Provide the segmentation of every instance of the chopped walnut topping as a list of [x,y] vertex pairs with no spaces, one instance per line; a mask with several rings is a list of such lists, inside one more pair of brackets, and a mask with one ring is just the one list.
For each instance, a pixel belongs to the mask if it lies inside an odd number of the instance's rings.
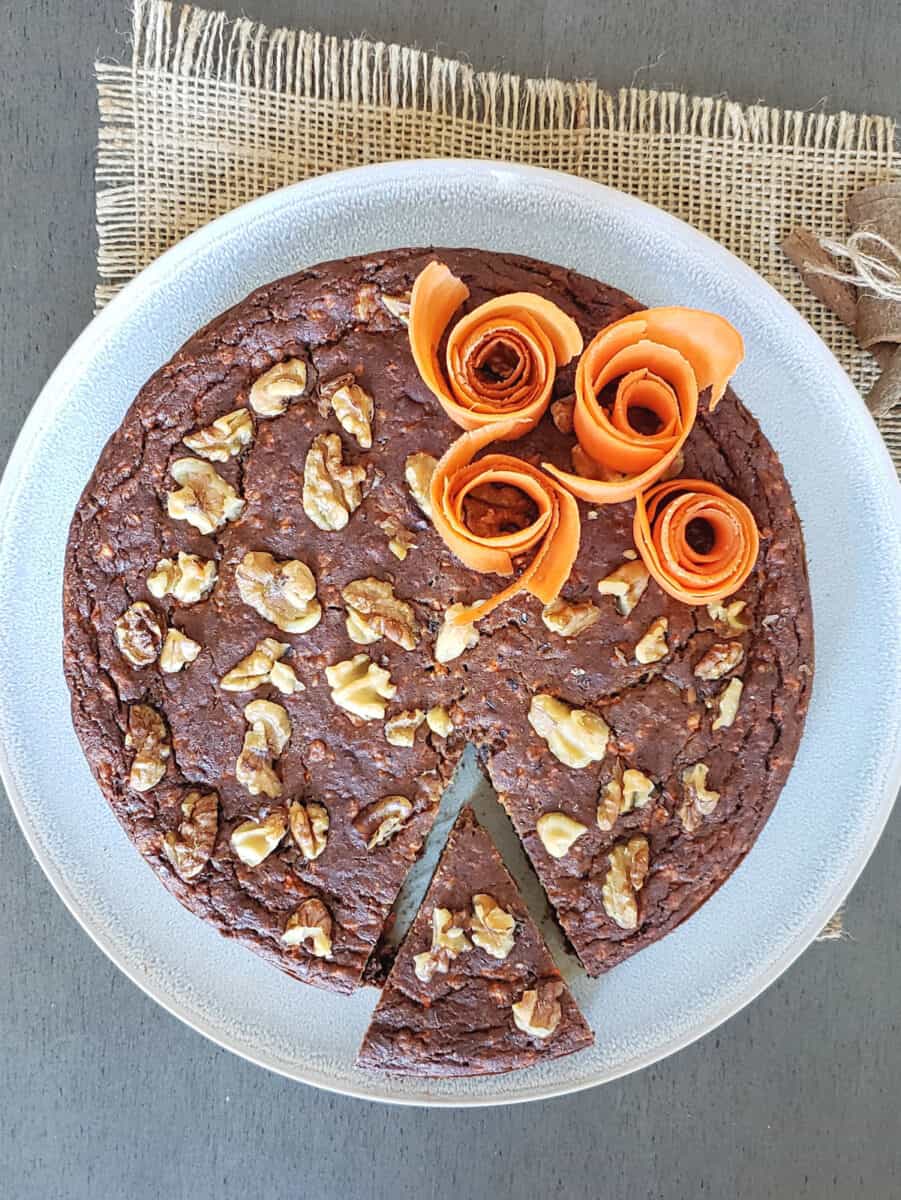
[[319,623],[321,616],[321,606],[316,598],[316,581],[310,569],[300,560],[277,560],[270,554],[263,552],[246,553],[234,574],[241,600],[282,631],[293,633],[305,633]]
[[123,656],[136,667],[141,668],[151,665],[159,656],[165,633],[165,623],[145,601],[137,601],[129,606],[115,622],[115,636],[118,647]]
[[703,817],[713,814],[720,799],[720,793],[707,787],[708,767],[705,763],[697,763],[682,771],[683,802],[679,810],[679,816],[686,832],[693,833],[700,827]]
[[445,908],[435,907],[432,912],[432,942],[430,951],[415,955],[413,960],[415,973],[420,982],[429,982],[435,973],[447,973],[450,962],[460,954],[471,949],[471,944],[464,931],[465,919],[464,914],[455,914]]
[[598,621],[601,615],[600,610],[590,602],[570,603],[559,598],[542,608],[542,620],[548,629],[565,638],[575,637]]
[[149,705],[135,704],[128,709],[128,723],[124,746],[134,753],[129,776],[129,785],[136,791],[145,792],[157,785],[165,774],[167,761],[171,754],[169,735],[164,718]]
[[659,661],[667,657],[669,649],[666,639],[666,635],[668,628],[668,619],[664,617],[658,617],[653,621],[635,647],[634,654],[636,662],[645,665]]
[[616,607],[621,616],[629,616],[638,604],[648,585],[650,576],[642,561],[627,560],[606,577],[598,582],[597,589],[601,594],[612,595],[616,598]]
[[743,681],[737,678],[732,678],[725,686],[717,698],[718,714],[712,724],[712,730],[717,731],[723,728],[729,728],[734,722],[740,702],[743,689]]
[[320,386],[320,394],[324,400],[328,400],[337,420],[346,433],[354,437],[362,449],[370,449],[372,445],[371,423],[374,409],[373,398],[355,380],[353,374],[347,374]]
[[554,756],[565,765],[577,769],[585,768],[590,763],[600,761],[606,752],[610,729],[602,718],[584,709],[571,708],[554,697],[546,694],[538,694],[532,698],[528,716],[529,722],[537,734],[543,738]]
[[712,602],[707,605],[707,612],[710,617],[719,627],[723,627],[727,631],[741,634],[748,631],[753,623],[751,615],[747,611],[747,603],[743,600],[737,600],[728,603]]
[[290,649],[289,645],[267,637],[259,642],[251,653],[243,659],[221,679],[220,686],[226,691],[251,691],[268,682],[284,695],[290,695],[305,690],[304,684],[298,680],[293,668],[282,660],[285,653]]
[[366,840],[367,849],[372,849],[385,843],[408,822],[413,813],[413,805],[406,797],[399,795],[389,795],[375,801],[363,809],[353,820],[354,829]]
[[325,531],[339,531],[347,525],[351,515],[362,502],[361,486],[367,475],[362,465],[348,465],[343,463],[343,449],[340,437],[336,434],[319,434],[314,439],[308,451],[304,466],[303,507],[306,514],[317,527]]
[[342,596],[348,608],[346,624],[348,636],[358,644],[367,645],[385,637],[407,650],[413,650],[418,643],[419,631],[412,606],[394,596],[393,584],[372,577],[351,581],[342,590]]
[[602,902],[607,915],[623,929],[630,930],[637,928],[639,921],[637,894],[643,886],[649,869],[649,846],[646,837],[636,836],[614,846],[608,855],[609,867],[602,889]]
[[401,323],[407,327],[409,323],[410,301],[410,292],[394,296],[382,294],[380,300],[385,309]]
[[603,788],[597,811],[597,822],[600,829],[605,832],[612,829],[620,815],[626,814],[636,808],[644,808],[651,798],[655,786],[653,780],[637,769],[630,768],[613,777]]
[[281,415],[286,411],[289,402],[303,396],[307,388],[308,370],[306,362],[300,359],[292,359],[277,364],[255,380],[250,392],[249,402],[252,409],[261,417],[269,418]]
[[177,629],[169,628],[160,654],[159,665],[162,672],[171,674],[179,672],[187,665],[194,662],[202,649],[201,645]]
[[308,861],[312,861],[319,857],[326,848],[329,825],[329,816],[325,806],[315,802],[302,803],[294,802],[289,806],[289,825],[292,838]]
[[209,463],[197,458],[180,458],[171,464],[170,471],[180,488],[167,494],[167,514],[174,519],[186,521],[204,535],[212,534],[227,523],[238,518],[244,510],[245,504],[234,489]]
[[308,898],[289,916],[281,941],[290,946],[302,946],[315,956],[328,959],[332,959],[332,918],[325,904],[317,898]]
[[386,740],[392,745],[400,747],[410,747],[414,745],[416,731],[425,719],[425,713],[420,709],[404,711],[393,716],[385,723],[385,732]]
[[506,959],[512,950],[515,939],[515,919],[512,914],[502,908],[494,898],[487,894],[478,894],[472,897],[473,916],[470,926],[470,934],[473,943],[494,958],[501,960]]
[[447,738],[453,730],[453,723],[446,709],[442,706],[436,706],[427,711],[426,716],[426,722],[430,731],[437,736]]
[[231,846],[238,858],[246,865],[253,868],[261,864],[280,844],[287,830],[287,814],[283,808],[275,808],[265,817],[258,821],[248,820],[237,826],[231,834]]
[[537,988],[525,990],[520,1000],[512,1005],[512,1012],[515,1024],[521,1031],[531,1036],[544,1040],[553,1034],[561,1020],[562,1012],[559,1000],[565,987],[560,980],[551,980],[540,983]]
[[437,466],[437,459],[425,452],[418,452],[408,456],[405,462],[405,477],[407,484],[414,499],[427,518],[431,519],[432,513],[430,494],[430,488],[432,477]]
[[698,678],[709,681],[717,680],[737,668],[742,662],[744,658],[744,650],[740,642],[731,641],[723,643],[714,643],[698,662],[694,669],[694,673]]
[[350,659],[326,667],[325,674],[331,690],[331,698],[336,705],[365,720],[384,719],[387,700],[393,699],[398,688],[391,683],[389,671],[377,666],[366,654],[359,654]]
[[216,792],[207,793],[191,790],[181,804],[182,821],[177,832],[172,831],[165,833],[160,849],[181,879],[188,882],[198,876],[211,858],[215,845],[218,828],[218,797]]
[[574,415],[575,399],[574,395],[569,395],[553,402],[550,407],[551,416],[553,423],[559,432],[565,434],[571,434],[574,428],[573,419]]
[[443,664],[456,659],[466,651],[475,647],[479,641],[480,635],[474,623],[454,624],[454,617],[466,607],[461,604],[453,604],[445,611],[443,623],[436,638],[434,653],[435,660]]
[[253,440],[254,430],[251,416],[246,408],[239,408],[214,420],[211,425],[186,435],[183,440],[188,447],[202,458],[216,462],[224,462],[240,453]]
[[197,603],[205,597],[216,583],[217,577],[217,567],[215,561],[202,559],[196,555],[179,552],[177,562],[167,558],[159,560],[146,581],[148,589],[155,598],[161,598],[171,593],[180,604],[187,605]]
[[550,812],[542,815],[536,823],[536,831],[546,851],[556,859],[564,857],[576,841],[587,832],[586,826],[561,812]]

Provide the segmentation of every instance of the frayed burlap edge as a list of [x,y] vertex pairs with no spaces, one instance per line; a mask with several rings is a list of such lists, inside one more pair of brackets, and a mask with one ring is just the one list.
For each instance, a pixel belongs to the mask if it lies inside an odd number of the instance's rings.
[[[801,161],[805,172],[846,170],[854,185],[895,177],[895,122],[884,116],[787,111],[677,93],[624,89],[612,94],[591,81],[566,82],[475,70],[462,62],[402,46],[289,29],[270,30],[255,22],[161,0],[135,0],[130,64],[97,64],[100,125],[97,172],[98,308],[169,245],[223,212],[287,182],[347,166],[399,158],[456,156],[524,161],[600,180],[668,208],[727,245],[773,282],[815,326],[862,389],[872,381],[873,367],[845,330],[779,266],[760,261],[753,244],[737,241],[723,211],[692,200],[692,188],[701,195],[713,162],[729,161],[736,172],[783,173]],[[671,196],[644,172],[657,148],[684,147],[685,173]],[[901,463],[901,414],[891,414],[881,425],[896,461]],[[798,206],[799,222],[814,226],[822,208],[812,191]],[[823,929],[821,941],[844,937],[840,912]],[[266,133],[267,143],[241,138],[240,123]],[[314,129],[316,150],[298,151],[297,140]],[[841,218],[834,216],[826,234],[842,235]]]

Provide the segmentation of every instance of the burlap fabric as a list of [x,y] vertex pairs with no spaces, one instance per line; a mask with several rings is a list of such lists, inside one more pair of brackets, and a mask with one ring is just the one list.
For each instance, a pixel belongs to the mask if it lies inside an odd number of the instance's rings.
[[[224,14],[154,0],[136,0],[131,63],[97,65],[101,123],[97,171],[99,250],[98,306],[168,247],[207,221],[255,197],[299,179],[362,163],[420,157],[472,157],[524,162],[577,174],[635,194],[693,224],[736,253],[786,296],[826,341],[861,390],[868,389],[876,375],[872,357],[859,348],[851,333],[809,293],[780,249],[781,238],[798,225],[839,239],[847,235],[846,199],[861,187],[900,176],[892,120],[880,116],[794,112],[679,94],[627,89],[611,94],[592,81],[572,83],[477,71],[461,63],[405,47],[285,29],[270,30],[248,20],[228,21]],[[901,468],[901,409],[882,419],[881,427],[897,465]],[[823,935],[841,936],[835,918]]]

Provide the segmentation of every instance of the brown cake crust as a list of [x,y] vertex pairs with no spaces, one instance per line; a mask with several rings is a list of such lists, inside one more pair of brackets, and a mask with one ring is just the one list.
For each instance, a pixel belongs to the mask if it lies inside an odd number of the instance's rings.
[[[718,482],[750,505],[762,533],[759,565],[739,594],[754,622],[742,641],[744,692],[735,724],[714,734],[707,705],[723,684],[698,681],[692,667],[722,634],[704,608],[691,609],[664,595],[653,580],[633,613],[625,619],[595,587],[631,546],[631,503],[582,511],[582,547],[564,597],[595,601],[602,617],[574,640],[547,630],[537,601],[523,594],[484,620],[478,645],[444,667],[432,661],[433,642],[447,605],[488,595],[497,581],[470,572],[450,555],[404,484],[404,459],[415,450],[439,456],[459,433],[417,376],[403,325],[379,299],[404,294],[424,264],[437,256],[469,285],[469,308],[499,293],[526,289],[546,296],[575,318],[587,340],[602,326],[640,307],[622,293],[569,271],[516,256],[469,250],[400,250],[319,266],[266,286],[204,328],[146,384],[101,456],[72,521],[65,574],[65,664],[76,730],[101,788],[139,851],[185,906],[302,980],[345,991],[357,985],[403,879],[431,826],[438,798],[467,740],[474,740],[570,939],[590,974],[598,973],[675,927],[718,887],[745,855],[772,809],[798,748],[812,679],[812,621],[800,527],[780,464],[755,421],[730,392],[711,416],[704,405],[687,445],[685,471]],[[171,461],[189,454],[182,437],[245,403],[253,381],[275,363],[294,357],[308,360],[313,394],[273,420],[255,420],[255,440],[238,458],[214,465],[248,503],[242,516],[212,537],[166,515]],[[293,737],[278,763],[285,798],[322,802],[331,817],[326,851],[309,863],[288,839],[258,867],[248,869],[231,852],[230,831],[264,808],[234,778],[246,725],[242,709],[253,697],[275,699],[289,711]],[[389,670],[398,690],[386,713],[445,705],[455,728],[446,741],[420,726],[412,749],[389,745],[380,721],[361,723],[331,703],[324,668],[362,651]],[[239,599],[234,570],[248,550],[304,560],[315,574],[324,617],[304,634],[282,634]],[[302,509],[303,465],[311,440],[324,430],[342,435],[345,460],[367,466],[367,494],[344,531],[317,530]],[[559,764],[527,723],[529,699],[541,690],[604,715],[613,733],[605,761],[577,771]],[[385,639],[364,648],[347,638],[341,587],[367,575],[389,581],[414,610],[423,637],[412,652]],[[178,675],[134,668],[120,653],[112,633],[117,617],[139,599],[202,646],[198,659]],[[160,847],[182,819],[180,804],[191,786],[217,790],[221,808],[215,850],[204,872],[188,883],[177,877]],[[626,932],[605,915],[601,894],[611,847],[637,831],[649,837],[651,870],[639,897],[640,927]],[[149,703],[163,714],[173,734],[173,751],[161,783],[143,794],[127,786],[132,755],[124,746],[129,704]],[[219,679],[266,636],[291,644],[290,662],[307,689],[288,698],[265,685],[252,695],[222,691]],[[218,583],[209,598],[189,607],[149,595],[145,580],[158,560],[181,551],[218,561]],[[316,403],[317,387],[350,370],[375,400],[372,450],[362,451]],[[595,822],[598,793],[617,762],[642,768],[660,785],[653,803],[622,817],[607,834]],[[319,958],[279,940],[288,916],[308,895],[322,898],[334,920],[332,959]],[[415,810],[404,830],[370,851],[352,823],[363,807],[388,793],[408,796]],[[715,811],[689,834],[678,817],[682,770],[698,760],[709,765],[709,784],[722,794]],[[541,812],[560,809],[589,828],[563,860],[549,857],[535,831]],[[558,433],[549,418],[513,452],[568,467],[572,436]],[[633,659],[635,643],[658,615],[668,617],[670,655],[644,667]],[[388,550],[387,519],[411,531],[417,545],[402,563]],[[556,379],[555,396],[572,391],[572,365]]]
[[[449,836],[422,905],[401,946],[370,1023],[357,1060],[358,1067],[428,1077],[473,1076],[502,1073],[583,1049],[594,1040],[544,941],[489,835],[478,823],[471,808],[464,806]],[[506,958],[498,959],[476,945],[447,962],[447,969],[424,981],[415,974],[415,956],[429,952],[432,942],[432,914],[435,907],[466,916],[472,912],[473,896],[486,894],[515,919],[515,940]],[[547,1038],[535,1037],[518,1028],[511,1011],[526,991],[552,988],[559,992],[560,1020]]]

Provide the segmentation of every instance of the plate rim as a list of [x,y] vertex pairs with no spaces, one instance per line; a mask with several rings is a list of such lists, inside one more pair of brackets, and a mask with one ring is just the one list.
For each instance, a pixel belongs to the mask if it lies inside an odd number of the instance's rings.
[[[291,184],[260,196],[202,226],[164,252],[137,275],[89,322],[60,360],[39,393],[15,441],[0,481],[0,528],[20,489],[33,445],[51,412],[58,380],[72,372],[110,325],[114,328],[119,314],[181,265],[234,230],[283,205],[290,205],[298,191],[311,195],[331,189],[336,178],[347,177],[368,183],[461,169],[499,185],[543,183],[568,190],[586,200],[606,197],[621,209],[648,212],[673,224],[713,262],[751,277],[758,289],[762,286],[793,326],[793,335],[805,341],[807,352],[819,358],[856,413],[859,431],[866,439],[882,474],[885,493],[901,527],[901,489],[885,443],[863,401],[834,355],[800,314],[771,284],[735,255],[707,235],[657,206],[601,183],[549,169],[502,161],[443,158],[392,161],[349,168]],[[41,846],[17,790],[6,746],[0,743],[0,777],[25,840],[47,879],[79,926],[124,975],[166,1011],[215,1044],[280,1076],[340,1095],[409,1107],[466,1108],[526,1103],[584,1091],[641,1070],[676,1053],[713,1031],[758,997],[810,946],[828,918],[839,908],[864,869],[890,817],[901,782],[901,710],[896,714],[895,747],[886,772],[886,791],[871,822],[872,838],[845,867],[820,905],[777,958],[735,997],[723,1001],[707,1014],[699,1026],[604,1072],[602,1078],[538,1085],[512,1096],[405,1096],[387,1093],[374,1078],[369,1086],[336,1083],[311,1068],[289,1069],[261,1051],[240,1046],[187,1009],[117,951],[101,929],[93,927],[81,912],[64,875]]]

